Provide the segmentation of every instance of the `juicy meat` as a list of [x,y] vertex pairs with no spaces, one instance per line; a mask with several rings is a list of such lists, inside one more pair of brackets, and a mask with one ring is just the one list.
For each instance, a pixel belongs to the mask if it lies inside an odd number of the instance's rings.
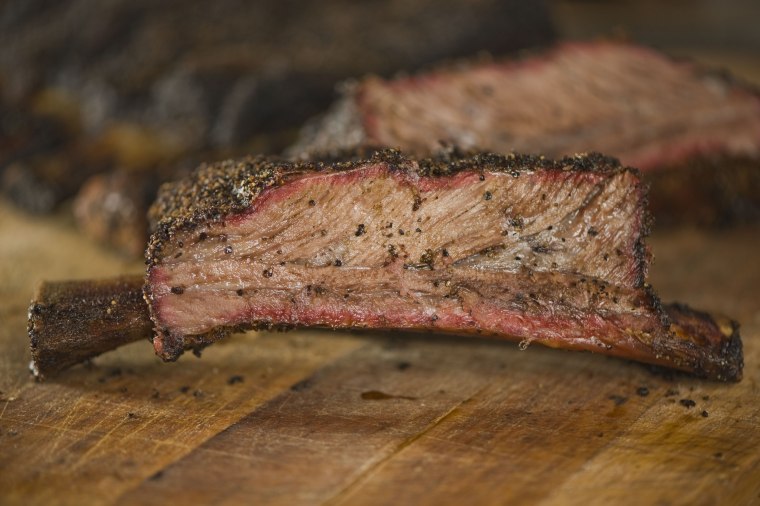
[[173,361],[187,348],[201,348],[235,329],[310,326],[336,328],[403,329],[503,337],[564,348],[597,351],[725,379],[738,379],[741,374],[741,344],[734,328],[697,316],[702,325],[686,322],[686,313],[664,310],[645,281],[649,256],[643,240],[647,232],[646,193],[636,172],[598,154],[553,161],[532,156],[452,153],[435,159],[409,160],[396,151],[384,151],[364,160],[341,163],[292,163],[256,158],[202,167],[187,179],[163,187],[151,212],[157,224],[147,251],[148,271],[145,293],[157,334],[153,342],[159,356]]
[[[739,85],[723,75],[707,72],[690,63],[675,61],[649,49],[624,43],[563,43],[552,50],[519,61],[491,62],[449,67],[410,77],[387,80],[371,77],[349,88],[326,116],[305,128],[301,139],[290,151],[291,155],[343,149],[362,144],[392,146],[425,157],[445,143],[500,152],[521,151],[555,157],[597,150],[619,158],[623,164],[640,168],[655,185],[654,204],[665,220],[713,223],[760,216],[760,94]],[[694,201],[713,206],[708,213],[692,213]],[[696,160],[710,169],[694,175],[688,168]],[[663,172],[673,172],[680,183],[669,185],[675,176],[658,177]],[[698,176],[701,182],[698,189],[691,183]],[[741,164],[731,163],[735,158],[745,161]]]

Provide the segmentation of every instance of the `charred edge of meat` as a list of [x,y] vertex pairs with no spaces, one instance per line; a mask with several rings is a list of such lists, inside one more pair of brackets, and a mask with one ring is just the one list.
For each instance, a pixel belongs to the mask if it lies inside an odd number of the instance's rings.
[[[413,171],[424,177],[450,176],[464,170],[485,170],[505,172],[518,176],[524,171],[540,169],[565,170],[611,174],[629,171],[639,176],[638,170],[622,166],[617,159],[597,153],[578,155],[555,160],[536,155],[483,153],[451,149],[421,160],[417,164],[394,148],[377,151],[369,158],[331,163],[307,161],[295,162],[262,156],[250,157],[237,161],[231,160],[209,165],[202,165],[186,179],[162,185],[156,201],[148,213],[155,231],[150,239],[146,253],[146,265],[155,265],[161,255],[163,244],[181,230],[192,230],[201,223],[222,222],[226,217],[244,212],[265,189],[283,184],[288,177],[310,172],[343,172],[371,163],[385,163],[394,171]],[[647,213],[642,237],[648,233],[649,218]]]
[[142,294],[143,276],[138,275],[93,281],[43,282],[38,288],[29,308],[27,329],[30,341],[32,359],[31,370],[40,379],[128,343],[150,337],[153,324],[149,317]]
[[296,326],[265,321],[255,321],[236,325],[230,325],[218,327],[207,333],[198,335],[185,335],[177,337],[167,330],[162,331],[163,340],[161,349],[160,358],[167,362],[175,362],[187,351],[191,351],[198,357],[205,348],[224,338],[236,333],[244,333],[250,331],[274,331],[283,332],[294,330]]
[[[702,311],[692,309],[687,305],[679,303],[671,303],[664,306],[664,311],[667,312],[672,323],[671,331],[676,334],[684,333],[690,336],[704,336],[713,335],[721,345],[712,354],[708,353],[704,344],[693,340],[678,339],[679,343],[690,351],[692,355],[698,357],[692,365],[692,374],[701,377],[709,377],[724,381],[736,382],[741,380],[743,375],[743,349],[738,322],[722,316],[714,316]],[[674,350],[665,342],[655,343],[655,351],[670,353]]]

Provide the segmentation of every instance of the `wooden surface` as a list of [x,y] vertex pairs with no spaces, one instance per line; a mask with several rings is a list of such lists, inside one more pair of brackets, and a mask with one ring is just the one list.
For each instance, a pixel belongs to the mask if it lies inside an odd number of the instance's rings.
[[200,360],[188,355],[175,364],[164,364],[154,357],[149,343],[135,343],[97,359],[90,367],[77,367],[46,383],[34,383],[28,373],[27,307],[35,284],[42,279],[84,278],[142,271],[142,263],[125,261],[80,237],[66,217],[40,218],[25,216],[0,202],[0,504],[435,504],[759,504],[760,492],[760,227],[720,232],[679,231],[656,234],[651,241],[656,258],[650,279],[665,300],[679,300],[703,309],[724,313],[741,321],[745,352],[745,378],[740,384],[722,384],[654,373],[639,365],[593,355],[531,347],[521,352],[515,344],[480,340],[394,334],[359,335],[329,332],[298,332],[236,336],[207,350]]

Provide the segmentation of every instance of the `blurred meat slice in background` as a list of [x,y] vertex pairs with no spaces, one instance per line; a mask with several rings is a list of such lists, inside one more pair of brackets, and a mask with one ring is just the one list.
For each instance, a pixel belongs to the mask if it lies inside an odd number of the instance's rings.
[[567,43],[515,60],[462,63],[392,80],[369,77],[345,88],[344,95],[329,112],[303,129],[300,141],[289,150],[292,156],[308,157],[314,153],[348,149],[361,144],[395,146],[423,157],[435,152],[444,144],[502,152],[526,152],[555,157],[595,151],[618,157],[624,164],[641,169],[652,184],[651,205],[659,222],[713,225],[760,219],[760,93],[726,75],[710,71],[686,61],[675,60],[649,48],[626,43],[602,41],[587,43]]

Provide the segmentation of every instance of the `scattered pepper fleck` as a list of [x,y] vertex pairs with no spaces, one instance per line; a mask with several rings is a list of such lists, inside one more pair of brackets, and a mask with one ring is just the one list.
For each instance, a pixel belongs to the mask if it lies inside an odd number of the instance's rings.
[[637,389],[637,395],[644,397],[648,396],[649,392],[649,389],[646,387],[642,386]]
[[409,362],[405,361],[401,361],[396,366],[398,370],[403,371],[404,371],[410,367],[411,365]]
[[614,394],[607,397],[614,402],[615,406],[619,406],[627,402],[628,398],[624,396]]
[[680,399],[679,402],[681,405],[687,408],[691,408],[695,406],[696,402],[691,399]]
[[233,385],[238,383],[242,383],[244,381],[244,377],[241,375],[233,375],[228,378],[227,383],[229,385]]
[[357,237],[363,235],[365,232],[365,225],[363,224],[359,224],[355,233],[355,237],[356,235]]

